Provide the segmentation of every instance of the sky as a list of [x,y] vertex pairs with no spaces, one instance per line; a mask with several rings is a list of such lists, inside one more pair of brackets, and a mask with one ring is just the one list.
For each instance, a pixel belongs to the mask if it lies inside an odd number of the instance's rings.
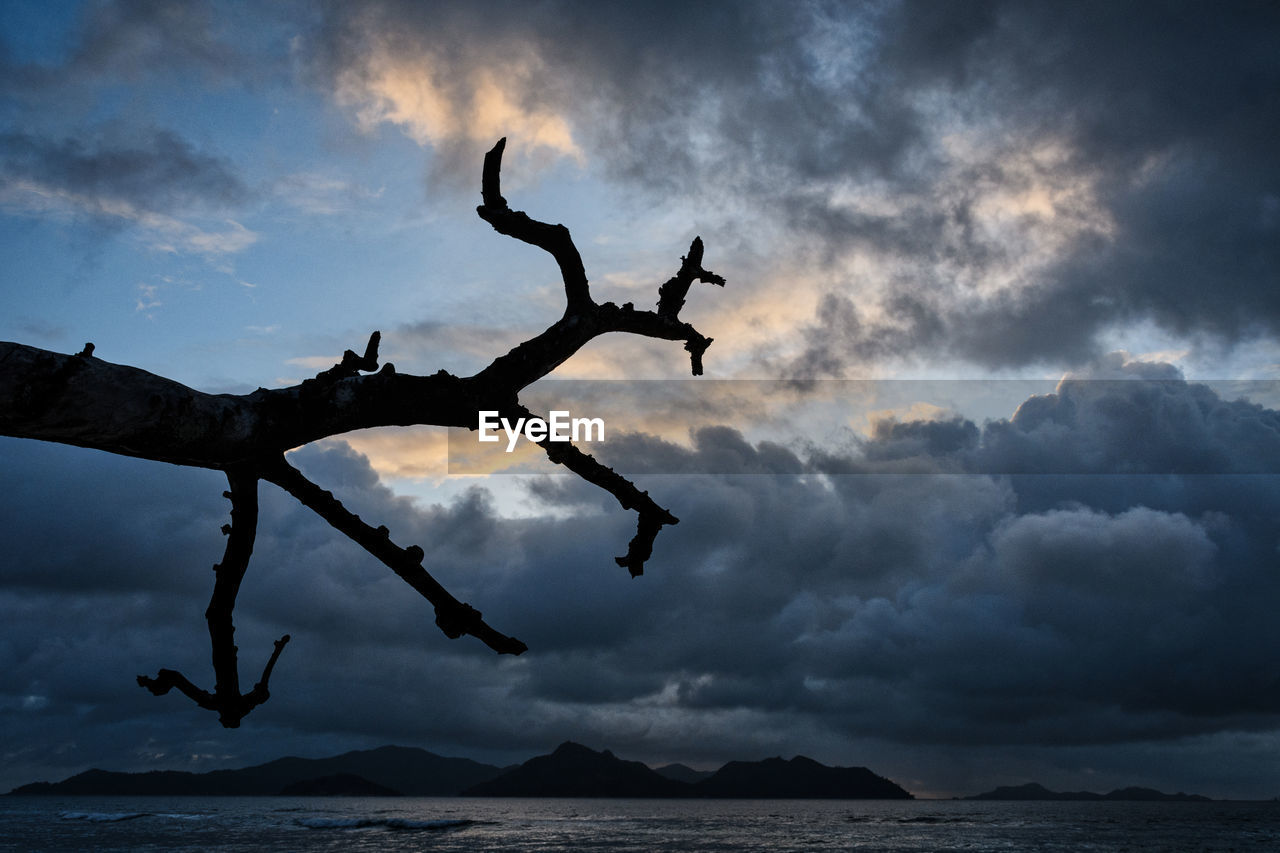
[[0,789],[88,770],[213,769],[397,743],[499,763],[523,760],[570,739],[632,759],[713,769],[728,760],[804,754],[828,764],[868,766],[921,796],[962,795],[1033,780],[1062,791],[1141,785],[1243,799],[1280,796],[1280,384],[1280,10],[1273,3],[997,2],[272,3],[0,2],[0,339],[132,365],[214,393],[294,385],[382,331],[382,357],[403,372],[469,374],[561,317],[564,291],[550,256],[497,234],[475,215],[483,153],[506,136],[502,191],[517,210],[570,227],[598,299],[650,307],[697,235],[725,289],[696,285],[681,316],[715,341],[696,380],[678,344],[616,335],[589,344],[526,398],[605,419],[608,436],[594,451],[682,519],[662,532],[642,579],[615,566],[636,524],[610,497],[530,454],[475,456],[464,432],[422,427],[338,435],[291,452],[292,461],[358,513],[424,549],[429,571],[531,650],[517,659],[439,634],[426,601],[280,490],[264,485],[257,547],[235,612],[243,678],[254,680],[276,637],[291,633],[266,702],[232,732],[182,697],[148,695],[134,677],[168,666],[210,683],[204,612],[228,514],[222,475],[16,438],[0,438]]

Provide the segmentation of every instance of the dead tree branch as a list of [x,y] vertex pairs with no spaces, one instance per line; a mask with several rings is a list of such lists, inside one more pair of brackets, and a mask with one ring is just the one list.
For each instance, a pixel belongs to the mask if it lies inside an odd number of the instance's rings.
[[205,614],[211,641],[212,659],[216,680],[213,694],[199,689],[185,676],[173,670],[161,669],[155,679],[138,675],[137,682],[156,695],[163,695],[175,687],[202,708],[218,711],[220,723],[234,729],[250,711],[267,700],[269,678],[280,654],[290,638],[287,634],[277,641],[261,678],[249,693],[240,694],[237,651],[234,641],[233,611],[238,593],[252,554],[258,521],[257,476],[240,468],[227,471],[230,488],[224,495],[232,502],[231,523],[222,529],[228,538],[222,562],[214,565],[215,579],[214,591]]
[[[675,276],[659,287],[656,312],[594,301],[580,254],[566,226],[546,224],[510,207],[501,193],[502,139],[484,156],[480,216],[498,232],[545,250],[556,260],[565,286],[566,308],[561,319],[468,378],[441,371],[425,377],[398,373],[390,363],[379,368],[379,332],[373,332],[361,356],[348,349],[338,364],[297,385],[242,395],[206,394],[162,377],[95,357],[92,342],[73,356],[0,341],[0,399],[11,401],[0,409],[0,435],[40,439],[174,464],[223,470],[229,479],[232,509],[225,555],[215,567],[214,590],[206,612],[215,678],[214,691],[204,691],[177,670],[161,669],[155,677],[138,676],[138,683],[158,696],[176,688],[200,707],[216,711],[223,726],[234,727],[268,697],[268,681],[289,636],[278,640],[258,683],[241,695],[232,614],[253,551],[258,521],[258,482],[264,480],[281,488],[383,563],[434,606],[436,623],[450,639],[470,634],[501,654],[522,654],[525,644],[490,627],[475,608],[455,598],[423,567],[424,549],[394,544],[386,527],[367,524],[286,461],[285,452],[315,440],[365,428],[422,424],[476,429],[481,410],[497,410],[509,417],[530,416],[519,400],[520,391],[558,367],[600,334],[619,332],[684,343],[694,376],[703,374],[702,357],[712,340],[678,317],[694,281],[723,286],[725,279],[703,268],[703,241],[695,237]],[[634,484],[569,443],[543,441],[549,459],[613,495],[624,509],[637,512],[637,532],[617,564],[640,576],[661,528],[679,521]]]
[[436,623],[447,636],[455,639],[465,634],[475,636],[498,653],[518,655],[527,650],[527,646],[517,639],[503,635],[486,624],[477,610],[455,598],[423,568],[424,550],[417,545],[401,548],[391,541],[389,530],[385,526],[373,527],[345,508],[337,498],[310,481],[282,457],[264,471],[264,478],[280,487],[380,561],[435,606]]

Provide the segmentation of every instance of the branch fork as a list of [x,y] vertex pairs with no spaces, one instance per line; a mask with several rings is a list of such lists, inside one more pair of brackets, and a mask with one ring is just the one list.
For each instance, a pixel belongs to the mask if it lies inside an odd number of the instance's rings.
[[277,641],[260,679],[249,692],[242,694],[239,689],[238,659],[232,617],[236,598],[250,559],[255,539],[258,516],[257,490],[258,476],[250,471],[238,469],[226,472],[231,488],[223,494],[232,502],[231,524],[222,528],[228,538],[222,561],[214,566],[215,587],[205,615],[210,636],[216,683],[212,693],[199,688],[181,673],[170,669],[160,669],[155,679],[141,674],[136,681],[154,695],[163,695],[176,688],[202,708],[217,711],[223,727],[236,728],[247,714],[269,698],[268,683],[276,662],[291,637],[287,634]]

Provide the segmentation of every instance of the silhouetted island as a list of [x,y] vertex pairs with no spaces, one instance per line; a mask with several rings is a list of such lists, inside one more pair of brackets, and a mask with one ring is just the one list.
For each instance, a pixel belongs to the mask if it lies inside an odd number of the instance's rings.
[[549,755],[539,756],[491,780],[462,792],[466,796],[547,797],[658,797],[681,798],[754,798],[907,799],[913,796],[894,783],[862,767],[829,767],[802,756],[789,760],[773,758],[757,762],[731,761],[706,778],[691,783],[664,776],[640,763],[618,759],[610,751],[597,752],[576,743],[566,742]]
[[640,762],[618,759],[609,751],[597,752],[575,743],[565,742],[550,754],[535,757],[495,778],[464,790],[462,796],[538,797],[687,797],[688,784],[664,777]]
[[1106,794],[1102,794],[1084,791],[1072,792],[1058,792],[1052,791],[1037,783],[1032,782],[1017,786],[1001,786],[991,791],[964,798],[972,800],[1035,801],[1131,801],[1209,802],[1210,798],[1199,795],[1182,793],[1168,794],[1150,788],[1130,787],[1115,790]]
[[713,775],[714,771],[701,771],[693,769],[681,763],[672,763],[655,768],[655,772],[664,777],[677,781],[692,784],[702,781]]
[[731,761],[704,781],[694,785],[695,796],[726,798],[819,798],[842,799],[908,799],[914,796],[891,781],[874,773],[865,767],[830,767],[803,756],[798,756],[788,761],[780,758],[772,758],[757,762]]
[[164,770],[130,774],[92,769],[56,783],[37,782],[15,788],[10,795],[375,796],[450,796],[712,798],[912,798],[906,790],[862,767],[829,767],[804,757],[753,762],[732,761],[712,773],[669,764],[656,771],[639,762],[619,759],[608,751],[598,752],[568,741],[552,752],[514,767],[501,768],[461,758],[445,758],[420,749],[390,746],[320,759],[285,758],[248,768],[197,773]]
[[[505,769],[462,758],[445,758],[421,749],[386,745],[373,750],[355,751],[324,759],[284,758],[247,768],[196,773],[180,771],[153,771],[142,773],[122,773],[92,769],[57,783],[41,782],[20,786],[9,793],[17,795],[143,795],[248,796],[290,794],[318,794],[324,785],[334,788],[330,795],[370,796],[396,794],[415,796],[454,796],[460,791],[500,774]],[[380,795],[369,785],[384,790]]]
[[297,782],[287,785],[278,792],[280,796],[356,796],[360,797],[377,796],[403,796],[400,792],[350,773],[340,773]]

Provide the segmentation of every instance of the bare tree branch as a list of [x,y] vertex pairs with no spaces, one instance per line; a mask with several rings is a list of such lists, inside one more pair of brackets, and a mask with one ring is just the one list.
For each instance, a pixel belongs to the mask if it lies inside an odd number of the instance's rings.
[[659,311],[637,311],[629,302],[620,308],[612,303],[596,304],[592,299],[580,256],[567,228],[534,220],[522,211],[512,211],[500,192],[500,170],[505,137],[485,157],[482,181],[482,204],[476,212],[500,233],[542,248],[553,256],[560,267],[566,290],[567,303],[564,317],[540,335],[521,344],[477,374],[476,379],[496,382],[517,391],[548,374],[593,338],[611,332],[628,332],[654,338],[683,341],[691,355],[692,375],[702,375],[702,355],[713,340],[677,318],[691,283],[696,280],[724,286],[724,278],[702,269],[703,243],[696,236],[676,276],[659,287]]
[[234,641],[233,611],[238,592],[252,554],[258,520],[257,475],[242,469],[227,471],[230,488],[224,495],[232,501],[231,524],[222,528],[228,539],[222,562],[214,566],[215,586],[205,615],[208,624],[216,682],[214,694],[198,688],[182,674],[173,670],[161,669],[155,679],[138,675],[137,682],[156,695],[163,695],[175,687],[203,708],[219,712],[220,723],[234,729],[246,715],[269,697],[268,681],[278,657],[290,638],[287,634],[278,641],[260,680],[248,694],[240,694],[237,651]]
[[[253,549],[257,525],[257,486],[260,479],[277,485],[386,565],[434,606],[436,623],[451,639],[470,634],[501,654],[522,654],[525,644],[490,627],[475,608],[454,598],[423,566],[423,548],[395,545],[386,527],[369,525],[284,460],[286,451],[319,439],[371,427],[425,424],[476,429],[481,410],[498,410],[512,417],[530,416],[519,400],[520,391],[558,367],[594,338],[614,331],[685,343],[694,376],[703,373],[702,356],[712,341],[678,316],[694,281],[724,286],[724,279],[703,268],[703,241],[695,237],[675,276],[659,287],[656,312],[638,309],[593,301],[581,257],[567,227],[541,222],[510,208],[501,194],[500,172],[505,138],[486,154],[482,173],[482,202],[476,212],[498,232],[545,250],[557,261],[565,287],[566,307],[561,319],[467,378],[440,371],[427,377],[398,373],[390,363],[379,367],[380,332],[373,332],[361,356],[348,349],[338,364],[297,385],[241,395],[207,394],[136,368],[110,363],[95,356],[92,342],[73,356],[0,341],[0,400],[0,435],[41,439],[158,461],[225,471],[229,479],[232,516],[224,558],[215,568],[214,590],[206,612],[216,681],[211,694],[177,671],[162,668],[154,678],[139,676],[138,683],[159,696],[175,688],[201,707],[217,711],[223,726],[234,727],[268,696],[268,680],[289,637],[280,638],[254,689],[241,695],[232,614]],[[676,517],[623,477],[571,444],[543,441],[549,459],[612,494],[623,508],[637,512],[637,533],[617,563],[640,576],[662,526],[677,524]]]
[[455,598],[423,568],[424,550],[415,544],[403,549],[390,540],[389,530],[385,526],[373,527],[345,508],[337,498],[313,483],[283,459],[279,459],[264,469],[264,478],[280,487],[379,560],[435,606],[436,623],[449,638],[457,638],[465,634],[475,636],[498,653],[518,655],[527,650],[526,644],[493,629],[482,620],[480,612]]
[[695,237],[691,245],[689,254],[682,259],[682,266],[675,276],[659,288],[658,314],[665,317],[675,318],[684,304],[689,288],[695,280],[724,287],[726,281],[720,276],[709,272],[701,267],[704,250],[700,237]]
[[502,156],[506,142],[505,136],[485,155],[482,176],[482,205],[476,208],[479,216],[494,227],[496,231],[542,248],[553,256],[560,268],[566,291],[566,315],[577,314],[590,308],[593,304],[583,262],[567,228],[563,224],[552,225],[532,219],[522,211],[512,211],[500,191],[500,173]]
[[[678,519],[667,510],[654,502],[647,492],[639,489],[631,482],[570,442],[552,441],[548,438],[538,442],[550,461],[563,466],[586,481],[598,486],[613,495],[623,509],[637,511],[638,532],[631,541],[626,555],[614,558],[618,565],[628,569],[632,577],[642,576],[644,565],[651,555],[653,543],[662,526],[678,524]],[[533,417],[532,413],[523,406],[513,406],[498,413],[514,424],[517,419]]]

